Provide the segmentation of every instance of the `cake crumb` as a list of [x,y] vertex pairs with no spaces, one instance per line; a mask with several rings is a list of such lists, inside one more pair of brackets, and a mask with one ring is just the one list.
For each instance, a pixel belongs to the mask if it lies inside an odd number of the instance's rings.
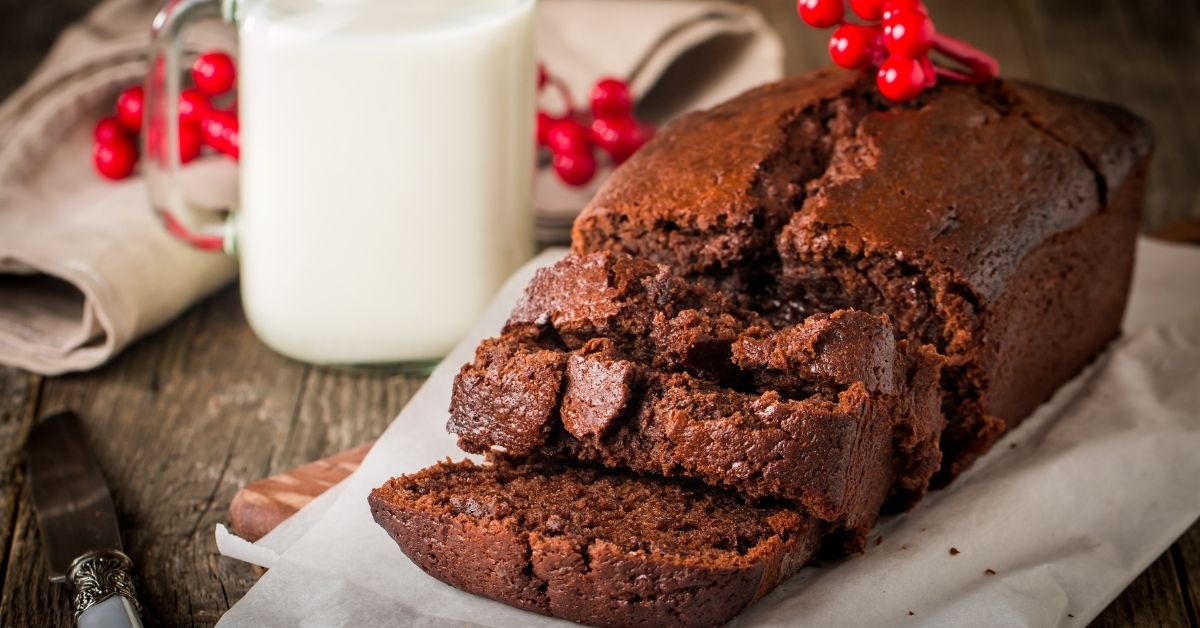
[[880,535],[876,537],[875,542],[875,546],[880,546],[883,541],[883,539],[882,535]]
[[926,532],[927,531],[927,527],[922,527],[920,531],[922,532]]
[[1015,449],[1018,447],[1017,443],[1013,442],[1009,444],[1010,449]]
[[908,547],[907,544],[901,544],[899,548],[901,550],[907,550]]
[[949,550],[950,555],[953,555],[951,556],[957,555],[961,553],[956,547],[951,547]]
[[916,614],[913,611],[909,610],[908,613],[909,616],[912,616]]
[[992,576],[992,575],[996,575],[997,572],[995,570],[988,568],[989,569],[985,569],[985,575]]
[[1070,618],[1074,618],[1076,616],[1072,615],[1074,614],[1068,613],[1068,617]]

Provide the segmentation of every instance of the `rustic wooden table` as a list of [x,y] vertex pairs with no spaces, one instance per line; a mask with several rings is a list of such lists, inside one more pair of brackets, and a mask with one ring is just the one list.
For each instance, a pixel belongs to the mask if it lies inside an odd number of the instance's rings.
[[[258,575],[250,566],[218,556],[213,539],[213,524],[226,522],[228,501],[240,487],[253,480],[357,445],[379,434],[421,384],[421,378],[328,370],[297,363],[272,353],[254,338],[243,317],[236,288],[230,287],[195,307],[164,329],[135,344],[107,366],[85,374],[48,378],[0,366],[0,573],[3,577],[0,623],[5,626],[70,626],[65,592],[47,582],[19,450],[36,418],[59,408],[73,407],[83,416],[100,463],[112,486],[127,548],[138,566],[139,587],[150,625],[210,625],[254,583]],[[1005,73],[1124,104],[1152,121],[1159,140],[1146,216],[1147,230],[1183,217],[1200,215],[1200,116],[1193,111],[1200,101],[1200,0],[927,0],[940,29],[967,39],[1000,57]],[[1100,626],[1196,626],[1200,593],[1200,526],[1194,526],[1122,593],[1094,623]],[[63,26],[86,11],[95,0],[0,0],[0,97],[20,84]],[[825,63],[824,38],[797,22],[791,0],[751,0],[784,35],[789,73]]]

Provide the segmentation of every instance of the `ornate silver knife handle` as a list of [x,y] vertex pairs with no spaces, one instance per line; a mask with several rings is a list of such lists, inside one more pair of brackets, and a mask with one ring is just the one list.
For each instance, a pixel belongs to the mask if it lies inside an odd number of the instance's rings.
[[141,628],[141,606],[137,599],[134,586],[131,559],[122,552],[114,550],[88,552],[75,559],[67,572],[76,622],[79,628]]

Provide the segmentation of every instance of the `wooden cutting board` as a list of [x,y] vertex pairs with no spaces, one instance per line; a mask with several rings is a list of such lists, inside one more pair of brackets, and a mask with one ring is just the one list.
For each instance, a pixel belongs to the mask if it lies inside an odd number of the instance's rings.
[[[373,443],[367,444],[249,484],[236,494],[230,505],[231,528],[238,536],[254,542],[326,490],[346,477],[357,468]],[[1200,218],[1181,220],[1150,234],[1155,237],[1173,242],[1200,243]]]
[[230,505],[230,519],[233,532],[246,540],[256,541],[329,488],[344,479],[358,467],[372,446],[374,441],[334,455],[249,484],[235,495]]

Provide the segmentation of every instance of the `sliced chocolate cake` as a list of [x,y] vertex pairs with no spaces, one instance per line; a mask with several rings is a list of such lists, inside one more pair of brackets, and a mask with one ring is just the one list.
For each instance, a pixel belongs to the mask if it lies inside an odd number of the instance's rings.
[[488,455],[487,465],[445,463],[392,480],[370,494],[373,516],[420,568],[453,586],[537,612],[605,626],[705,626],[722,624],[807,562],[818,547],[860,550],[883,509],[910,506],[923,496],[935,475],[948,482],[1085,365],[1117,334],[1126,299],[1151,141],[1146,124],[1123,110],[1019,83],[943,84],[902,105],[882,100],[862,73],[824,70],[761,87],[713,109],[687,115],[672,123],[611,176],[575,224],[572,255],[535,276],[500,334],[483,342],[456,378],[448,427],[465,451]]
[[372,492],[368,501],[375,519],[423,571],[455,587],[531,611],[597,626],[720,626],[811,560],[819,545],[823,528],[819,522],[781,506],[753,506],[731,493],[664,480],[549,463],[516,466],[501,462],[486,467],[467,462],[438,464],[415,474],[395,478]]

